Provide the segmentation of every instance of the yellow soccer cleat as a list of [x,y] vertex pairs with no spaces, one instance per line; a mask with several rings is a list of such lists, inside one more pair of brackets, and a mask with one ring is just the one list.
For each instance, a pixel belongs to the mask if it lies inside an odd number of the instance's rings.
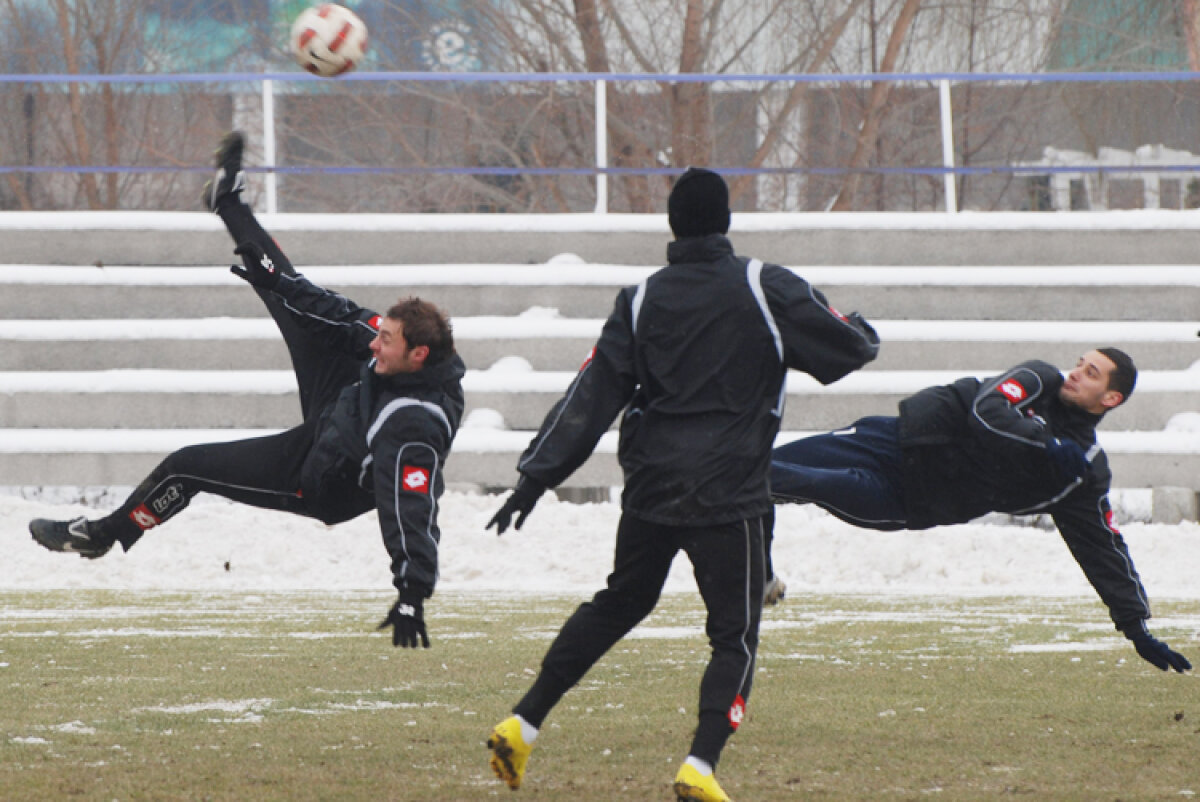
[[513,790],[519,789],[524,775],[527,762],[533,746],[526,743],[522,737],[521,722],[516,716],[511,716],[495,726],[487,741],[487,746],[492,752],[489,764],[496,776],[503,781]]
[[675,779],[674,789],[678,802],[731,802],[730,798],[722,789],[713,774],[704,775],[691,765],[686,763],[680,767]]

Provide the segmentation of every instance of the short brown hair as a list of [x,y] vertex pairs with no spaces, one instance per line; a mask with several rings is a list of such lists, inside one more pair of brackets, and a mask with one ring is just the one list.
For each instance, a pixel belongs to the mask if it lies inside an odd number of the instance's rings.
[[403,335],[409,348],[427,346],[430,352],[424,364],[436,365],[449,358],[455,352],[451,323],[437,306],[414,296],[401,299],[387,311],[386,317],[403,323]]

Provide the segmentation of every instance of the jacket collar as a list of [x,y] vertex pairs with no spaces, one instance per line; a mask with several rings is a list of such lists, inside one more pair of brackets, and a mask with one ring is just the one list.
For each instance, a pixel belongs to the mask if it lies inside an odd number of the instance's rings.
[[374,373],[375,359],[368,360],[363,369],[369,378],[397,392],[403,392],[418,388],[429,388],[438,389],[461,381],[465,373],[465,366],[460,356],[456,352],[448,359],[436,365],[428,366],[414,373],[402,373],[389,376],[380,376]]
[[1105,414],[1095,414],[1073,405],[1065,404],[1054,395],[1053,407],[1058,426],[1070,434],[1077,435],[1090,442],[1095,440],[1095,431]]
[[707,262],[717,261],[734,253],[732,243],[725,235],[717,234],[712,234],[701,237],[693,237],[676,240],[668,244],[667,255],[669,264]]

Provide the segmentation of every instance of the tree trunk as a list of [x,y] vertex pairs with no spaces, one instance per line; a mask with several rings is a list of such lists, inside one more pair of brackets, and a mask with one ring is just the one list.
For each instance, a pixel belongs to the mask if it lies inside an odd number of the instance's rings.
[[1192,71],[1200,71],[1200,2],[1196,0],[1182,0],[1180,9],[1182,26],[1187,44],[1188,52],[1189,66]]
[[[90,140],[85,123],[86,114],[83,105],[79,83],[70,83],[68,87],[68,93],[72,132],[75,140],[74,156],[78,165],[88,165],[92,162]],[[80,74],[78,39],[72,33],[71,19],[72,9],[65,0],[56,0],[55,8],[68,74]],[[79,179],[89,208],[95,210],[102,208],[99,190],[94,174],[82,174]]]
[[[622,117],[626,104],[621,93],[610,90],[606,99],[609,104],[608,131],[612,162],[615,167],[630,167],[645,164],[649,156],[648,150],[637,137],[635,132],[614,124],[614,119]],[[612,72],[608,56],[595,0],[575,0],[575,18],[584,52],[585,65],[588,72],[601,73]],[[623,179],[623,185],[631,210],[637,212],[650,210],[651,196],[647,179],[639,175]]]
[[[750,167],[760,167],[774,150],[785,131],[787,118],[803,100],[807,90],[807,85],[796,81],[788,93],[774,124],[768,125],[762,139],[749,163]],[[828,60],[851,20],[866,0],[852,0],[847,8],[837,19],[822,39],[813,56],[800,68],[799,72],[807,73],[816,71]],[[735,177],[730,183],[731,202],[740,197],[756,178],[750,175]]]
[[[711,101],[711,84],[696,82],[679,82],[666,85],[671,111],[671,133],[672,163],[676,166],[711,166],[713,155],[713,143]],[[704,69],[708,48],[703,33],[704,10],[702,0],[690,0],[687,5],[678,72],[682,74],[700,72]]]
[[[847,166],[851,171],[846,177],[836,199],[831,207],[831,211],[847,211],[852,209],[862,175],[859,171],[866,166],[873,151],[892,85],[890,81],[877,81],[872,84],[864,120],[857,138],[855,149]],[[883,73],[893,72],[903,43],[923,0],[905,0],[889,39],[879,71]]]

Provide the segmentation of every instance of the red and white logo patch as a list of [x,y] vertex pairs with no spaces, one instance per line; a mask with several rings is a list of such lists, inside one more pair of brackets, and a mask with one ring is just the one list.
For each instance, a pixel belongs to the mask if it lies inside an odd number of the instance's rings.
[[130,519],[142,530],[147,530],[157,525],[162,522],[143,504],[132,510],[129,514]]
[[381,315],[375,315],[368,320],[368,325],[373,329],[377,331],[381,328]]
[[1120,534],[1116,524],[1115,516],[1113,511],[1110,507],[1104,510],[1105,523],[1108,529],[1114,533]]
[[402,482],[404,489],[410,492],[425,494],[429,493],[430,476],[429,471],[423,468],[412,466],[404,466],[402,474]]
[[997,390],[1011,403],[1016,404],[1026,399],[1028,394],[1024,387],[1017,381],[1013,379],[1008,379],[998,385]]
[[586,368],[587,368],[595,356],[596,350],[594,345],[586,357],[581,366],[579,370],[581,371]]
[[728,719],[732,729],[737,730],[745,716],[745,700],[739,693],[736,697],[728,712]]
[[827,307],[831,313],[840,320],[844,322],[849,322],[847,317],[841,313],[835,308],[831,306]]

